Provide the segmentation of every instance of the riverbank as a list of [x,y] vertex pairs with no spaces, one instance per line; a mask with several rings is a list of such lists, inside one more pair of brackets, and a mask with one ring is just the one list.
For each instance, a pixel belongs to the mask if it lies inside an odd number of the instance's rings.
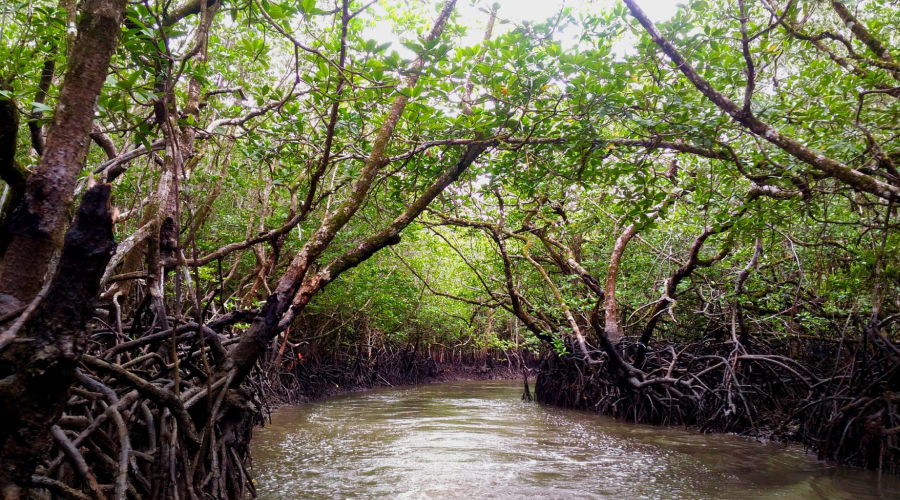
[[877,470],[900,475],[900,449],[895,444],[899,427],[893,402],[896,398],[890,388],[896,367],[879,376],[875,383],[868,382],[871,374],[857,369],[864,362],[873,368],[875,359],[871,353],[847,360],[820,343],[792,353],[773,345],[758,341],[746,349],[727,343],[702,343],[683,345],[656,343],[648,347],[647,356],[641,356],[641,345],[625,342],[615,357],[601,357],[602,362],[589,362],[576,355],[545,352],[535,382],[535,400],[549,405],[586,410],[640,424],[692,428],[704,433],[725,433],[745,436],[760,440],[799,444],[811,451],[821,460],[837,464]]
[[405,359],[400,355],[366,362],[357,359],[326,362],[313,362],[284,364],[278,369],[271,369],[260,379],[263,390],[259,392],[262,413],[269,413],[282,406],[303,404],[341,394],[363,391],[381,387],[393,387],[423,385],[445,382],[497,380],[514,380],[522,377],[521,367],[504,363],[450,363],[439,363],[424,357]]

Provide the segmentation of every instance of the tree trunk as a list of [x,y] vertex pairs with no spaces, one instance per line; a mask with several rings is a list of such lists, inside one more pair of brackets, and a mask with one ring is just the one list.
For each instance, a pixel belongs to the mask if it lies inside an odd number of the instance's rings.
[[0,447],[0,492],[4,500],[20,498],[23,491],[30,483],[32,475],[40,457],[50,443],[49,429],[62,412],[70,387],[75,379],[75,368],[87,345],[86,324],[92,314],[93,300],[98,294],[100,277],[116,246],[113,237],[113,221],[109,206],[110,184],[102,184],[92,188],[85,193],[73,226],[65,236],[65,243],[57,270],[38,306],[32,311],[25,311],[19,336],[15,324],[0,336]]
[[115,51],[126,2],[122,0],[86,0],[83,6],[76,38],[52,123],[40,162],[28,178],[23,200],[13,213],[10,223],[10,243],[0,268],[0,293],[7,294],[21,301],[28,301],[38,294],[54,254],[60,248],[67,223],[77,177],[82,168],[87,153],[95,106],[107,74],[111,58]]

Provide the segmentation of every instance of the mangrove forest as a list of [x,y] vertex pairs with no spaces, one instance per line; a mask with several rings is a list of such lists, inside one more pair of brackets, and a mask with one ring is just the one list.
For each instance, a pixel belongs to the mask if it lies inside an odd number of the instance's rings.
[[[365,422],[391,412],[419,404],[459,419],[497,414],[510,423],[493,430],[509,450],[544,435],[568,444],[553,453],[594,453],[574,438],[610,445],[620,439],[745,439],[720,456],[747,457],[735,470],[750,475],[767,461],[758,440],[809,453],[809,463],[895,480],[900,471],[900,3],[893,0],[458,0],[0,0],[0,500],[183,500],[328,497],[298,490],[285,497],[267,497],[268,471],[253,455],[269,448],[275,408],[296,412],[297,451],[331,438],[347,460],[367,453],[355,432],[382,432]],[[322,408],[359,426],[322,428],[304,406],[344,391],[464,379],[515,379],[453,386],[457,399],[439,386],[416,392],[331,400]],[[598,498],[735,498],[720,490],[646,490],[647,484],[620,483]],[[472,489],[431,491],[427,478],[405,484],[417,498],[472,498]],[[525,489],[496,498],[567,498],[574,491]],[[375,489],[330,497],[396,498],[402,491]],[[560,487],[583,476],[547,473],[543,480]],[[414,479],[399,473],[383,479],[381,489]],[[437,478],[455,455],[448,454],[431,469]],[[397,455],[411,469],[431,463]],[[610,477],[599,464],[583,478]],[[596,434],[595,422],[610,422],[611,434]],[[686,465],[666,475],[703,474]],[[546,425],[541,414],[570,424]],[[351,473],[332,470],[333,482]]]

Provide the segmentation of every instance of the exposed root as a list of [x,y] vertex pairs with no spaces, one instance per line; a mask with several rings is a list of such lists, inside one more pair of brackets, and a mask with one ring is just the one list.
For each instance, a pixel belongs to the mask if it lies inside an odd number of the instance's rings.
[[[448,377],[447,367],[409,347],[394,348],[389,343],[369,350],[354,346],[329,348],[319,355],[306,342],[302,347],[286,341],[272,348],[243,385],[232,388],[232,371],[209,369],[240,337],[228,331],[232,325],[247,318],[248,314],[232,312],[202,326],[190,323],[163,330],[159,327],[141,328],[139,320],[123,325],[125,331],[143,330],[134,340],[120,339],[114,327],[93,331],[89,353],[83,356],[64,413],[52,430],[53,442],[46,461],[31,479],[32,488],[60,498],[101,500],[112,499],[190,500],[255,498],[256,493],[248,467],[250,463],[249,444],[254,426],[262,424],[277,405],[305,402],[349,388],[421,383]],[[496,366],[490,375],[471,369],[472,376],[509,376],[511,368]],[[475,366],[475,358],[464,360]],[[143,324],[155,324],[151,317]],[[173,351],[178,363],[171,362]]]
[[[663,425],[693,426],[704,432],[730,432],[801,443],[816,451],[819,458],[896,473],[900,471],[900,417],[897,413],[897,386],[900,381],[900,364],[890,350],[859,346],[853,351],[837,343],[808,341],[801,355],[793,357],[781,354],[783,346],[754,344],[750,352],[737,342],[681,345],[662,343],[651,345],[642,366],[630,374],[618,369],[605,352],[594,351],[590,362],[577,355],[548,353],[543,359],[535,388],[536,400],[549,404],[590,410],[639,423]],[[626,343],[618,347],[625,364],[639,354],[639,345]]]

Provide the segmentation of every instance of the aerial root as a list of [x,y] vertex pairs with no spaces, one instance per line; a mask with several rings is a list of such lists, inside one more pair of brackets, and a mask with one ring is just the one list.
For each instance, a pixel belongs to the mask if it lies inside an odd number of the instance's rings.
[[232,324],[246,320],[247,314],[230,312],[202,325],[188,323],[169,328],[141,326],[141,321],[123,322],[121,329],[130,332],[131,340],[115,335],[118,326],[93,331],[88,351],[82,358],[64,412],[52,430],[53,443],[45,461],[32,477],[31,488],[48,492],[52,498],[103,500],[115,499],[194,500],[256,498],[256,492],[250,471],[249,444],[253,427],[263,423],[276,405],[306,402],[347,388],[418,383],[439,378],[443,368],[424,352],[385,343],[378,347],[336,347],[319,351],[287,342],[284,349],[271,349],[240,387],[231,387],[233,374],[216,363],[240,337],[227,331]]
[[[716,344],[700,343],[684,345],[661,343],[651,346],[641,366],[628,373],[616,368],[603,351],[594,351],[590,362],[577,355],[548,353],[544,356],[535,387],[536,400],[549,404],[590,410],[640,423],[662,425],[693,426],[704,432],[731,432],[805,444],[822,459],[900,473],[900,418],[897,413],[900,397],[890,388],[900,380],[900,362],[887,349],[851,352],[836,345],[810,342],[802,356],[793,357],[780,354],[779,347],[758,343],[748,350],[736,342]],[[624,361],[634,359],[639,349],[636,344],[623,343],[619,348]]]

